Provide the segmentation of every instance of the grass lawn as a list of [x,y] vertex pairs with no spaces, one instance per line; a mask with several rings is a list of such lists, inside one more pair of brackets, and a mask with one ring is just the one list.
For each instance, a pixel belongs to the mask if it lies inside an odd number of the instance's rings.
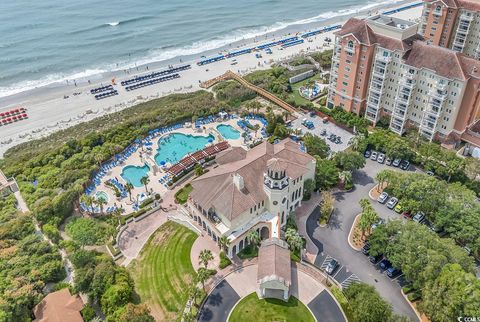
[[312,315],[305,305],[293,296],[292,295],[287,303],[277,299],[258,299],[257,294],[256,293],[252,293],[241,300],[236,306],[230,316],[229,321],[230,322],[258,321],[267,322],[279,321],[286,322],[292,321],[297,322],[306,322],[315,321]]
[[180,204],[184,204],[187,202],[189,194],[190,194],[193,189],[193,188],[190,183],[184,186],[184,187],[177,191],[176,195],[175,193],[175,198],[178,203]]
[[135,281],[136,292],[139,294],[141,302],[148,304],[156,320],[169,321],[174,321],[180,319],[188,297],[187,291],[194,277],[195,272],[190,261],[190,252],[197,235],[185,227],[173,222],[167,222],[156,231],[144,247],[139,258],[128,267]]

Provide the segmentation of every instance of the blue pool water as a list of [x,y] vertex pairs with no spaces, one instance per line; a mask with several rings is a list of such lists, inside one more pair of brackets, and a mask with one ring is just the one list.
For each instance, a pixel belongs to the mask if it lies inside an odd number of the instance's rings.
[[173,164],[176,163],[189,153],[192,153],[202,149],[214,139],[213,135],[205,136],[200,136],[188,135],[180,133],[174,133],[166,137],[162,138],[158,141],[159,146],[155,158],[156,163],[160,165],[162,161]]
[[134,166],[130,165],[123,168],[121,175],[121,176],[125,181],[130,182],[133,186],[138,187],[142,187],[143,185],[141,182],[141,178],[145,176],[146,176],[149,171],[150,170],[148,166],[146,165],[142,167]]
[[239,139],[240,137],[240,132],[235,129],[230,125],[221,124],[217,126],[217,129],[224,138],[228,140],[232,140]]

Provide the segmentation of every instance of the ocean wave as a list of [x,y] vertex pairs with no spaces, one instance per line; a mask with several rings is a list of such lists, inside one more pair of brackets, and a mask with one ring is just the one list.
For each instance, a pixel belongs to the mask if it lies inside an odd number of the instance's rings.
[[146,16],[141,16],[128,19],[109,22],[99,25],[91,26],[83,29],[75,30],[68,33],[71,35],[80,34],[101,29],[119,26],[119,25],[123,25],[139,21],[148,20],[154,18],[154,16],[148,15],[144,15]]
[[99,69],[87,69],[87,70],[66,75],[64,74],[51,74],[41,79],[18,82],[10,86],[0,87],[0,97],[5,97],[17,94],[26,91],[55,84],[65,83],[67,79],[68,81],[77,80],[85,80],[89,77],[101,74],[107,72],[107,70]]
[[[236,42],[244,40],[255,39],[260,42],[263,42],[263,36],[280,31],[292,26],[301,25],[306,25],[325,21],[334,18],[339,18],[357,13],[364,12],[400,2],[406,2],[403,0],[386,0],[370,2],[362,6],[358,6],[353,8],[334,11],[328,11],[313,17],[292,21],[285,21],[277,22],[268,26],[249,26],[227,32],[225,36],[218,37],[203,41],[198,41],[188,45],[176,48],[169,47],[153,49],[146,55],[134,61],[130,60],[127,62],[115,62],[105,65],[100,68],[93,67],[82,72],[67,74],[54,74],[38,80],[20,82],[7,87],[0,87],[0,97],[4,97],[40,87],[47,86],[52,84],[65,82],[66,80],[94,78],[102,73],[127,69],[155,62],[159,62],[181,56],[199,55],[203,53],[224,47]],[[115,21],[86,29],[74,31],[71,33],[85,32],[93,29],[102,28],[109,28],[137,21],[143,19],[150,19],[154,16],[141,16],[130,19]],[[303,30],[299,26],[298,31]]]

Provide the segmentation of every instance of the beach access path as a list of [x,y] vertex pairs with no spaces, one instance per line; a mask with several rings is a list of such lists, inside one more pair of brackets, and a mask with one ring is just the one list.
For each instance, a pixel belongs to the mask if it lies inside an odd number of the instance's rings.
[[[241,75],[257,70],[270,68],[272,64],[295,56],[302,52],[311,52],[334,48],[332,44],[325,46],[324,37],[334,38],[333,32],[328,32],[310,38],[302,44],[286,48],[272,47],[272,55],[263,53],[263,58],[256,58],[254,53],[243,55],[202,66],[197,66],[196,61],[186,62],[177,62],[176,66],[187,64],[191,64],[192,68],[185,71],[179,72],[180,78],[128,92],[121,86],[114,86],[119,91],[119,95],[97,101],[89,90],[110,83],[110,79],[104,79],[97,81],[93,81],[91,85],[86,82],[77,82],[77,86],[69,85],[41,88],[0,99],[0,112],[6,111],[19,106],[27,108],[29,119],[21,121],[0,127],[0,158],[7,149],[20,143],[47,136],[52,133],[98,117],[109,113],[113,113],[148,100],[174,93],[197,91],[200,83],[219,76],[230,70]],[[400,18],[411,20],[420,18],[422,7],[416,7],[391,15]],[[153,68],[147,71],[145,67],[140,67],[127,75],[121,70],[116,77],[117,83],[134,76],[154,72]],[[262,38],[254,41],[245,40],[241,48],[275,40]],[[284,38],[289,35],[285,35],[276,39]]]

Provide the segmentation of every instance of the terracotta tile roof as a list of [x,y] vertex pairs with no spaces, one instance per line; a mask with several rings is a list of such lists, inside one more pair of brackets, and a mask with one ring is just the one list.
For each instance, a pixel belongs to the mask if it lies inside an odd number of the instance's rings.
[[67,288],[48,294],[34,309],[34,314],[36,318],[33,322],[61,322],[65,321],[74,322],[82,322],[84,321],[80,313],[84,305],[82,300],[77,296],[72,296]]
[[418,68],[426,68],[433,71],[440,76],[452,79],[466,80],[472,76],[476,77],[480,77],[480,62],[449,49],[428,44],[424,42],[418,41],[413,44],[412,48],[408,51],[404,57],[406,64]]
[[468,10],[475,11],[479,11],[480,9],[480,2],[477,0],[426,0],[425,2],[433,4],[438,3],[444,3],[447,7],[454,8],[462,8]]
[[270,238],[270,239],[263,241],[258,253],[258,261],[257,282],[261,283],[264,281],[275,279],[289,287],[291,284],[291,267],[290,252],[286,243],[282,240],[275,238]]
[[[232,149],[230,153],[235,154],[232,162],[222,163],[216,168],[212,169],[207,173],[192,181],[193,190],[189,196],[204,209],[208,210],[213,207],[230,220],[251,208],[267,198],[263,188],[263,175],[266,171],[268,161],[274,157],[280,160],[285,168],[288,176],[293,179],[297,178],[308,171],[307,164],[315,160],[313,157],[299,150],[299,145],[288,139],[282,141],[274,146],[269,143],[265,142],[246,152],[244,157],[242,152],[236,149]],[[240,190],[235,184],[233,179],[235,174],[239,175],[243,178],[244,188]],[[229,157],[228,153],[220,156],[220,160],[224,161]],[[240,155],[244,158],[238,159]]]
[[362,44],[369,46],[375,44],[387,49],[392,50],[396,50],[405,51],[411,48],[412,44],[417,40],[423,40],[422,36],[417,34],[408,38],[401,40],[390,37],[385,36],[377,33],[369,26],[366,20],[355,18],[350,18],[342,27],[336,34],[340,36],[351,34]]

